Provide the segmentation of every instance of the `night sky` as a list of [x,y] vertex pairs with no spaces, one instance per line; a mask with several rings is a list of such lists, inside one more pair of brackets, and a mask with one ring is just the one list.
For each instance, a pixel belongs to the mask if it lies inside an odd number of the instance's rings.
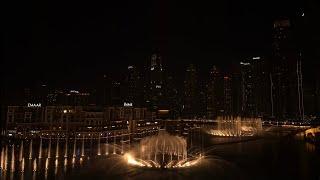
[[41,82],[58,85],[82,83],[93,81],[101,74],[120,71],[124,70],[129,64],[144,65],[153,52],[160,52],[169,71],[174,72],[183,72],[187,63],[193,63],[199,66],[203,71],[207,71],[212,65],[227,66],[231,63],[253,55],[269,55],[271,50],[272,26],[273,20],[282,16],[286,16],[294,20],[301,18],[301,14],[305,13],[303,21],[303,40],[301,45],[305,53],[305,67],[319,67],[320,50],[319,3],[315,0],[300,1],[294,0],[216,0],[209,3],[197,1],[188,2],[184,1],[177,2],[160,0],[156,1],[121,1],[103,1],[103,3],[97,3],[89,1],[47,1],[32,2],[28,1],[20,2],[10,2],[5,11],[4,32],[4,60],[1,65],[3,85],[8,87],[15,86],[24,86]]

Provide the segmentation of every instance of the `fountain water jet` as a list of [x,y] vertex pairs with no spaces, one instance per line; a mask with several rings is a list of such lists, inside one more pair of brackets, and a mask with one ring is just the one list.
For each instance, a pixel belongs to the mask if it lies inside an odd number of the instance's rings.
[[76,136],[74,140],[73,153],[73,158],[77,157],[76,156]]
[[59,158],[59,138],[57,138],[56,151],[56,158]]
[[33,151],[32,146],[32,139],[31,139],[29,147],[29,158],[31,161],[32,157],[32,149]]
[[4,148],[2,147],[1,153],[1,157],[0,168],[3,169],[4,165],[3,166],[4,162]]
[[116,137],[114,133],[114,139],[113,150],[113,154],[116,154],[116,148],[115,150],[116,146]]
[[8,145],[6,145],[4,159],[4,169],[6,172],[7,168],[8,154]]
[[33,170],[34,172],[37,171],[37,164],[36,157],[33,162]]
[[106,144],[105,145],[106,149],[106,153],[104,154],[108,155],[109,153],[108,139],[108,135],[109,133],[107,131]]
[[49,158],[47,158],[45,164],[45,169],[48,170],[49,160]]
[[159,130],[158,134],[153,136],[143,138],[140,142],[140,147],[139,145],[138,151],[140,155],[140,159],[135,158],[132,154],[125,154],[124,156],[129,164],[137,166],[155,168],[177,168],[190,166],[190,160],[194,160],[199,158],[187,158],[187,144],[186,139],[178,136],[174,136],[169,134],[164,130]]
[[14,172],[15,168],[15,159],[14,155],[16,154],[14,154],[15,150],[14,145],[13,143],[12,148],[11,162],[11,170],[10,168],[11,172]]
[[84,155],[84,135],[82,141],[81,153],[81,157],[85,156]]
[[43,158],[42,157],[42,138],[40,138],[39,152],[39,159]]
[[23,139],[21,142],[19,154],[19,161],[21,162],[23,158]]
[[243,136],[252,136],[256,135],[262,131],[262,122],[261,118],[253,118],[236,116],[224,116],[222,117],[218,117],[217,120],[218,124],[218,128],[216,130],[210,129],[208,133],[216,136],[230,136],[234,137]]
[[21,172],[24,172],[25,164],[25,162],[24,157],[21,162]]
[[47,157],[50,158],[51,158],[51,138],[50,136],[48,148],[48,153]]
[[67,169],[67,165],[68,161],[66,157],[64,160],[64,169],[65,173]]
[[123,147],[124,149],[123,145],[124,147],[123,137],[123,133],[122,131],[121,140],[121,154],[123,154]]
[[97,155],[100,156],[101,155],[100,144],[100,135],[99,133],[98,144],[98,151]]
[[68,138],[66,138],[65,145],[65,152],[64,157],[67,158],[68,157],[67,152],[68,154]]

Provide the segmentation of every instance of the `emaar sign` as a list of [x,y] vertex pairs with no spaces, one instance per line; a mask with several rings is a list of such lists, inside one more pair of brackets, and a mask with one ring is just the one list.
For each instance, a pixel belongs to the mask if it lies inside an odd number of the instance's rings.
[[27,106],[30,107],[41,107],[41,103],[28,103]]

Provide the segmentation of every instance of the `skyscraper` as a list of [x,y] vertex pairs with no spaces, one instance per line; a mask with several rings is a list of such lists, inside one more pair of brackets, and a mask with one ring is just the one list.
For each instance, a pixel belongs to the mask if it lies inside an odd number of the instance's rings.
[[141,77],[139,74],[137,67],[132,65],[129,65],[127,69],[127,72],[125,80],[125,88],[126,94],[124,100],[127,103],[132,103],[133,105],[133,106],[137,107],[141,106],[142,100],[142,92]]
[[197,72],[195,66],[192,64],[191,64],[187,67],[186,71],[186,75],[184,83],[184,99],[183,112],[183,116],[187,118],[192,118],[196,117],[199,110],[198,101],[199,103],[198,94],[198,89],[197,76]]
[[267,65],[263,57],[258,56],[254,57],[250,57],[245,60],[240,62],[241,80],[241,87],[240,85],[241,93],[241,114],[247,116],[263,116],[267,114],[270,108],[270,83],[269,76],[267,72]]
[[222,109],[223,95],[223,76],[216,66],[213,66],[211,70],[210,69],[209,79],[207,85],[207,118],[212,119],[213,119],[218,116],[221,109]]
[[181,92],[178,91],[178,88],[176,84],[175,80],[172,76],[168,76],[168,77],[166,80],[167,87],[166,90],[166,97],[168,102],[168,106],[170,110],[170,115],[172,119],[175,119],[181,116],[181,104],[182,104],[180,96],[179,96]]
[[160,107],[165,106],[165,100],[164,96],[165,91],[164,74],[164,69],[162,64],[162,60],[159,54],[153,54],[150,60],[150,64],[147,69],[147,75],[145,89],[146,87],[146,98],[145,96],[146,103],[149,109],[153,111],[157,111]]
[[224,115],[233,115],[233,101],[232,84],[232,77],[229,75],[225,75],[223,78],[223,86],[224,84],[223,93],[223,111]]
[[273,84],[272,89],[272,99],[273,115],[278,119],[295,119],[300,116],[301,98],[299,95],[302,88],[298,88],[301,81],[299,79],[300,75],[299,71],[301,64],[299,58],[297,49],[295,46],[294,38],[292,32],[292,28],[290,20],[286,18],[275,20],[273,30],[274,30],[273,39],[273,51],[271,65],[271,74],[270,78]]
[[251,61],[246,61],[248,62],[240,62],[241,72],[241,114],[245,116],[251,116],[255,114],[256,114],[256,107],[254,89],[254,78],[255,78],[253,74],[253,65]]

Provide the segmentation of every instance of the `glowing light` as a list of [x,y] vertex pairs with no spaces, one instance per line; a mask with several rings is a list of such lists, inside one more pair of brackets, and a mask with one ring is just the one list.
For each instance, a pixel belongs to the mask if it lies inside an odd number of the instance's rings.
[[36,159],[34,159],[33,164],[33,171],[37,171],[37,166]]
[[41,103],[27,103],[27,106],[30,107],[41,107]]
[[169,110],[157,110],[161,113],[165,113],[169,112]]
[[132,107],[133,105],[133,103],[130,103],[124,102],[123,106],[126,107]]
[[49,163],[49,159],[47,157],[45,164],[45,168],[47,171]]
[[250,63],[240,62],[241,65],[246,65],[244,66],[250,65]]
[[127,163],[131,165],[143,167],[146,166],[146,165],[136,160],[131,154],[127,153],[124,155],[125,160],[126,158]]
[[80,92],[76,90],[70,90],[70,93],[74,93],[78,94]]

